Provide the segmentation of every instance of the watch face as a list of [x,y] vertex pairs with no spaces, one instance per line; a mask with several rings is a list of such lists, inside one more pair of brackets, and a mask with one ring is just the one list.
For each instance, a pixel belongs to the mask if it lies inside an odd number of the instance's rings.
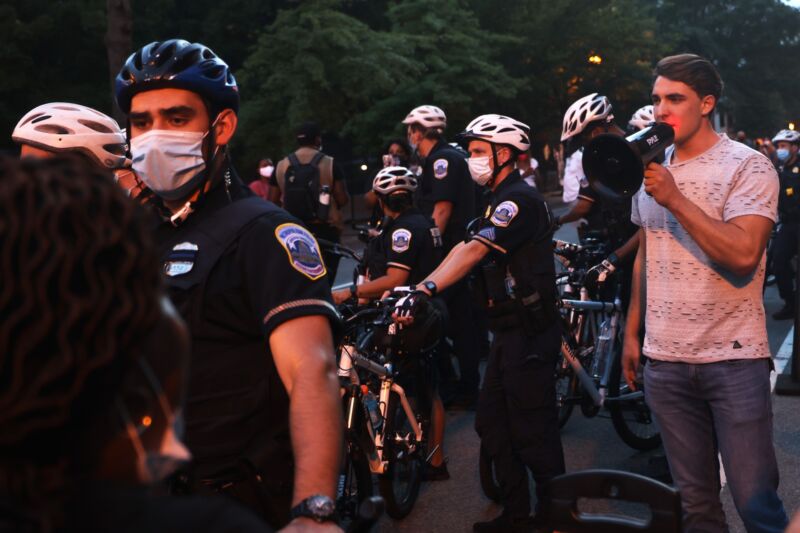
[[310,497],[307,501],[308,507],[312,514],[319,517],[329,517],[334,513],[335,507],[335,503],[328,497],[318,495]]

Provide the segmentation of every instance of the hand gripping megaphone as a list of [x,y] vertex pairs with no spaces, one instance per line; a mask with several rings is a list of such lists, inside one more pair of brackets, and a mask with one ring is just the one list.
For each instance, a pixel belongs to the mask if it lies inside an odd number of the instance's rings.
[[582,160],[583,170],[590,184],[600,195],[615,201],[620,201],[631,197],[640,189],[643,180],[645,167],[652,161],[663,162],[665,148],[673,143],[675,134],[672,126],[664,123],[656,123],[626,138],[611,134],[601,134],[594,138],[585,146]]

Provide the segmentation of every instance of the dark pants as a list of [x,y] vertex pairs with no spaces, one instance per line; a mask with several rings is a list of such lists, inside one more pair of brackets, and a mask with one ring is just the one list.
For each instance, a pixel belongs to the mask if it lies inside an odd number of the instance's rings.
[[729,488],[737,510],[748,533],[780,533],[787,526],[788,518],[777,492],[779,476],[773,441],[772,400],[770,390],[770,365],[768,359],[735,360],[704,364],[670,363],[651,359],[644,368],[646,400],[659,426],[672,476],[681,494],[685,532],[712,533],[728,531],[720,497],[720,476],[717,452],[721,454]]
[[[309,223],[307,226],[309,230],[316,238],[323,239],[336,243],[340,243],[340,232],[336,227],[326,224],[317,224]],[[322,251],[322,255],[327,271],[327,277],[328,281],[331,286],[335,283],[340,257],[329,253],[323,247]]]
[[798,237],[798,223],[784,223],[780,227],[775,237],[772,253],[773,263],[773,268],[780,297],[789,305],[794,306],[795,296],[794,280],[795,274],[793,270],[791,262],[793,257],[797,255]]
[[505,514],[515,517],[529,516],[530,512],[530,499],[527,469],[531,471],[536,484],[537,501],[541,503],[545,484],[551,479],[565,472],[565,465],[557,418],[555,387],[555,353],[552,348],[554,339],[557,347],[560,336],[557,327],[532,339],[519,329],[495,333],[477,408],[475,425],[483,447],[493,459],[497,478],[501,487]]
[[448,318],[447,334],[453,342],[453,349],[458,360],[461,377],[457,392],[462,395],[477,395],[479,386],[479,369],[480,343],[473,319],[473,298],[465,279],[447,290],[442,296],[447,306]]

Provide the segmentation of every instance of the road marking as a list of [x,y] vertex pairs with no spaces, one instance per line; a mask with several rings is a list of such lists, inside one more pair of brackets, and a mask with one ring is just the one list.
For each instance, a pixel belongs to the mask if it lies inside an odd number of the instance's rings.
[[794,328],[792,327],[787,334],[780,348],[774,358],[775,370],[771,375],[770,379],[771,383],[771,390],[773,392],[776,384],[777,376],[781,374],[791,360],[793,348],[793,344]]

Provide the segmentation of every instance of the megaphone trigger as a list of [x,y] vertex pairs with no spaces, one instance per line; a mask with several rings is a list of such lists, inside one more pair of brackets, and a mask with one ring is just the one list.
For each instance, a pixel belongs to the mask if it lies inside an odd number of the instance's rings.
[[670,125],[663,123],[656,123],[626,138],[611,134],[601,134],[591,140],[585,147],[583,157],[583,168],[591,186],[601,195],[615,202],[629,198],[638,191],[642,184],[645,168],[652,161],[663,161],[665,149],[674,141],[674,130]]

